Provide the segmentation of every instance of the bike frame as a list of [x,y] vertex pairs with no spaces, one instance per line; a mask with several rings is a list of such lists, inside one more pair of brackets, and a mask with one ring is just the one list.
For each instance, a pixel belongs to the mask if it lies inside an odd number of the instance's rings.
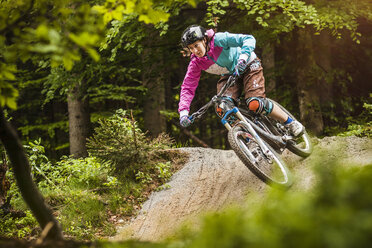
[[[259,135],[259,137],[263,139],[278,150],[283,151],[287,144],[287,140],[289,140],[293,137],[289,136],[282,136],[271,134],[264,130],[260,127],[253,121],[248,118],[242,114],[240,109],[236,107],[234,107],[238,109],[233,111],[232,110],[227,112],[224,117],[221,121],[224,126],[229,130],[232,128],[228,122],[225,120],[232,114],[234,114],[241,120],[249,127],[249,131],[252,132],[251,130],[253,129],[255,133]],[[247,110],[247,115],[249,115],[248,111]]]
[[[283,137],[276,135],[271,134],[265,131],[258,126],[252,121],[243,115],[238,107],[234,107],[234,108],[226,112],[221,120],[221,122],[227,130],[230,130],[232,127],[227,120],[233,113],[240,121],[244,122],[250,133],[257,142],[262,148],[265,155],[270,155],[271,152],[263,141],[259,134],[264,138],[264,140],[282,151],[286,146],[286,141],[290,139],[290,137]],[[230,76],[227,82],[217,95],[214,96],[207,104],[202,107],[196,112],[192,114],[189,118],[192,122],[196,119],[200,118],[207,110],[212,104],[217,102],[218,100],[227,89],[235,84],[236,76]]]
[[244,116],[241,113],[237,107],[234,107],[233,109],[225,113],[224,117],[221,119],[221,123],[229,130],[232,128],[230,124],[228,123],[227,119],[231,114],[235,114],[238,118],[246,124],[246,128],[247,127],[249,132],[260,146],[262,149],[264,154],[267,155],[271,155],[271,152],[263,141],[257,133],[253,127],[250,122],[248,122]]

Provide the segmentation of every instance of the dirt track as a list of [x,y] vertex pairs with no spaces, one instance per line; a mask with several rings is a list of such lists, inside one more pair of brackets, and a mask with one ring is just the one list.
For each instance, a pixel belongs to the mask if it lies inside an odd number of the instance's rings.
[[[209,211],[218,211],[233,203],[242,203],[249,192],[264,194],[268,187],[258,179],[245,167],[232,150],[227,151],[214,149],[196,148],[181,148],[180,150],[189,154],[190,158],[183,168],[174,175],[169,183],[170,188],[159,192],[154,192],[143,206],[138,216],[124,226],[118,227],[118,235],[113,239],[117,240],[136,239],[150,241],[158,241],[172,234],[185,220],[195,224],[202,213]],[[311,188],[315,181],[311,168],[321,152],[327,149],[331,149],[321,163],[326,163],[338,158],[346,165],[356,165],[360,166],[372,164],[372,139],[351,137],[344,138],[338,137],[328,137],[321,140],[314,140],[315,146],[313,154],[308,159],[302,159],[295,155],[284,152],[284,158],[295,175],[295,182],[291,190],[305,190]]]

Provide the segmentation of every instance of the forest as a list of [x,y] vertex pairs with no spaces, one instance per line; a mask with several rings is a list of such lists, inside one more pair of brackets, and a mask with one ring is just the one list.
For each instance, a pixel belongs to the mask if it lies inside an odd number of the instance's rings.
[[[26,247],[30,240],[41,243],[46,240],[52,240],[56,246],[60,240],[74,240],[74,244],[62,244],[61,247],[77,247],[96,240],[105,239],[115,234],[115,218],[129,219],[153,191],[158,191],[167,187],[166,183],[186,158],[173,148],[200,147],[229,150],[227,131],[220,123],[220,119],[211,108],[201,120],[186,128],[180,127],[178,109],[181,87],[190,58],[182,55],[181,34],[189,25],[196,24],[215,31],[254,35],[256,42],[255,52],[263,64],[267,96],[283,105],[300,120],[314,140],[330,136],[355,136],[370,139],[372,135],[372,6],[371,0],[153,0],[1,0],[0,5],[0,215],[0,242],[15,242],[13,247]],[[217,247],[206,241],[218,236],[218,226],[248,218],[241,210],[234,210],[228,214],[209,221],[211,233],[191,234],[180,243],[154,244],[125,243],[123,247]],[[190,111],[196,111],[215,95],[218,76],[203,72]],[[363,173],[350,173],[352,177],[344,180],[335,177],[347,177],[345,172],[334,173],[335,186],[359,182],[365,186],[365,196],[372,194],[368,180],[371,171],[367,167]],[[319,185],[315,198],[303,199],[320,212],[319,204],[325,195],[333,193],[342,200],[343,191],[322,192]],[[265,227],[256,217],[257,226],[245,225],[248,231]],[[251,240],[244,244],[262,247],[269,246]],[[281,192],[271,196],[278,201],[280,196],[289,201]],[[238,232],[230,235],[244,240],[243,234]],[[300,240],[293,239],[291,245],[298,247]],[[273,244],[284,237],[271,237]],[[320,176],[324,182],[327,172],[321,171]],[[96,246],[111,247],[109,242]],[[368,208],[364,198],[359,203]]]

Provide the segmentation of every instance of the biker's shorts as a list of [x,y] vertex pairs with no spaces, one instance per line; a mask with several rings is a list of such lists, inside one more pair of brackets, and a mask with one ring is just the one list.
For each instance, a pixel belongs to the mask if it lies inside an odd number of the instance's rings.
[[[263,73],[263,68],[260,60],[257,58],[247,65],[247,68],[243,74],[243,76],[238,79],[235,85],[227,89],[224,95],[233,98],[236,102],[240,97],[243,91],[244,93],[244,98],[247,99],[251,97],[261,97],[266,98],[265,91],[265,79]],[[225,75],[220,78],[217,84],[217,92],[221,91],[220,90],[227,81],[230,75]]]

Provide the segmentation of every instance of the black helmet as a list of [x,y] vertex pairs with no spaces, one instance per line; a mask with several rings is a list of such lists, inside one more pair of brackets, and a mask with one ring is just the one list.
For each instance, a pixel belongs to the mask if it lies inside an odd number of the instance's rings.
[[181,40],[183,46],[186,47],[191,44],[199,40],[203,40],[206,35],[206,29],[200,26],[196,25],[192,25],[185,29],[185,30],[182,35]]

